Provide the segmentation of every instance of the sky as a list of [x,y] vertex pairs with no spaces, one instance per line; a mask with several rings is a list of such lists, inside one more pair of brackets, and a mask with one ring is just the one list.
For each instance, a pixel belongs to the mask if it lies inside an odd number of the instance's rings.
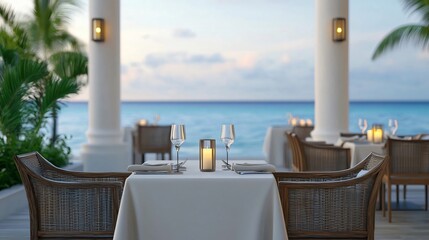
[[[121,0],[121,99],[134,101],[143,100],[155,101],[160,100],[299,100],[314,100],[315,17],[315,0]],[[388,53],[375,61],[371,61],[372,54],[377,45],[386,34],[400,25],[419,22],[419,16],[405,12],[401,0],[349,0],[349,100],[429,100],[429,52],[411,44],[404,45]],[[84,44],[89,42],[89,26],[88,1],[82,0],[80,8],[72,18],[69,31],[80,39]],[[9,3],[15,11],[25,14],[31,10],[31,0],[0,0]],[[75,96],[70,100],[88,100],[88,89],[84,89],[79,95]]]

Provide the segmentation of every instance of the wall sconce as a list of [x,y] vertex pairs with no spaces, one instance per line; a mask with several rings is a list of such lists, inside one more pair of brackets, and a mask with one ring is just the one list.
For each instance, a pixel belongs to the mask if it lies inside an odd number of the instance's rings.
[[105,30],[104,23],[104,19],[100,18],[93,18],[92,21],[92,40],[98,42],[104,42]]
[[334,18],[333,21],[333,41],[344,41],[346,38],[346,19],[344,18]]
[[216,144],[214,139],[202,139],[200,140],[199,149],[199,163],[200,171],[207,172],[211,172],[215,171],[216,167]]

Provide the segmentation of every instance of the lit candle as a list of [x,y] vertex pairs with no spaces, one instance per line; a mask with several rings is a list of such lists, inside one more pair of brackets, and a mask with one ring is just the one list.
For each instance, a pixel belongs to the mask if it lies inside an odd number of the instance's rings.
[[139,121],[139,125],[142,126],[148,125],[146,124],[148,123],[146,119],[142,119]]
[[376,143],[381,143],[383,139],[383,130],[381,129],[374,129],[373,132],[374,130],[373,134],[374,138],[373,136],[373,141]]
[[199,156],[199,165],[200,171],[206,172],[210,172],[215,171],[216,165],[216,143],[214,139],[200,139]]
[[371,142],[373,142],[373,130],[371,129],[367,131],[367,140]]
[[300,119],[299,123],[301,127],[302,126],[305,126],[306,125],[306,121],[304,119]]
[[210,148],[203,148],[202,151],[202,169],[205,170],[211,170],[212,168],[212,160],[213,162],[212,156],[213,150]]
[[292,126],[296,126],[298,121],[298,119],[296,118],[292,118],[291,120],[291,124]]

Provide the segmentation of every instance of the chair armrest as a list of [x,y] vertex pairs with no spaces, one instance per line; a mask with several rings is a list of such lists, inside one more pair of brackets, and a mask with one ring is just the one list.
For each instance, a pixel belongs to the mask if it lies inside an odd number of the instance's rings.
[[127,172],[102,172],[104,173],[98,172],[80,172],[70,171],[59,168],[49,169],[45,170],[45,174],[51,178],[57,181],[81,182],[82,181],[102,182],[107,181],[118,181],[124,184],[126,179],[131,173]]
[[350,169],[335,171],[311,172],[277,172],[273,173],[274,176],[278,182],[281,181],[289,181],[287,180],[296,181],[332,181],[340,179],[348,179],[356,176],[357,174],[361,169],[359,168],[354,168]]

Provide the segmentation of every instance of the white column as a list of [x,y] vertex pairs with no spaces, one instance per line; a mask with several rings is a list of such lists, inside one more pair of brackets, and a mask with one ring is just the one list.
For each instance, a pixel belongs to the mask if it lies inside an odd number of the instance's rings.
[[[339,133],[348,131],[349,98],[348,89],[348,76],[349,72],[348,47],[349,37],[348,0],[315,0],[316,16],[316,46],[315,69],[315,128],[311,135],[313,139],[333,143],[338,139]],[[333,19],[340,17],[346,19],[346,41],[334,42],[332,39],[333,23]]]
[[89,3],[89,23],[91,27],[93,18],[100,18],[104,19],[105,33],[105,40],[101,42],[92,41],[92,34],[90,34],[89,47],[89,61],[88,65],[89,83],[89,98],[88,102],[89,120],[89,128],[87,132],[87,142],[83,147],[81,155],[85,171],[125,171],[130,162],[130,158],[128,148],[123,139],[120,124],[120,0],[91,0]]

